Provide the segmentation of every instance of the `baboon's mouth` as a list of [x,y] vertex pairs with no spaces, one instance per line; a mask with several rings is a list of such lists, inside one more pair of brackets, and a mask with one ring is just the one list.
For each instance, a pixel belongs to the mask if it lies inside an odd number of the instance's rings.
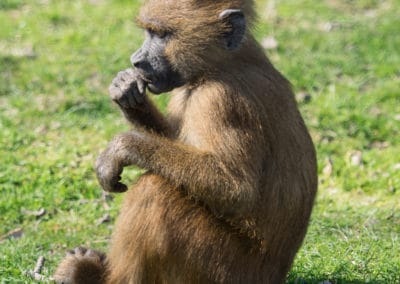
[[165,86],[158,86],[158,85],[153,83],[149,83],[147,86],[150,91],[154,94],[156,95],[167,92],[171,90],[170,88],[165,88]]
[[140,78],[141,79],[145,82],[145,83],[150,84],[154,81],[153,80],[141,72],[139,72]]

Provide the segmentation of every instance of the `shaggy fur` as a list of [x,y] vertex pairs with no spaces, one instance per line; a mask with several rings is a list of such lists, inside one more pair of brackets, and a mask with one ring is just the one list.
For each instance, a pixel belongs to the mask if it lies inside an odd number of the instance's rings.
[[[149,0],[139,15],[139,24],[146,28],[172,30],[174,34],[165,51],[171,64],[184,75],[187,83],[184,87],[175,90],[169,104],[167,119],[163,117],[147,98],[141,109],[132,109],[127,118],[141,129],[117,136],[109,146],[108,152],[122,161],[124,165],[134,164],[148,170],[127,193],[113,236],[111,248],[103,272],[105,276],[96,283],[283,283],[305,235],[317,188],[317,177],[315,151],[307,130],[297,108],[289,83],[271,64],[248,30],[239,51],[226,51],[219,39],[228,28],[217,18],[221,11],[232,8],[241,9],[250,24],[254,18],[253,2],[244,0]],[[72,266],[62,263],[56,275],[70,275],[71,283],[82,283],[82,276],[73,273],[80,264],[75,262]],[[88,269],[84,273],[98,270]]]

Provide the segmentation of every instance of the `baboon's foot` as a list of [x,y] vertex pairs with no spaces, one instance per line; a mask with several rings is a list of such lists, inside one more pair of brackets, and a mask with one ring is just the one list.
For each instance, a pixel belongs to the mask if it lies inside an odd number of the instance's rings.
[[103,253],[94,250],[88,249],[82,247],[78,247],[73,250],[68,252],[66,257],[60,263],[55,272],[53,277],[56,283],[63,284],[100,284],[104,282],[106,271],[106,255]]

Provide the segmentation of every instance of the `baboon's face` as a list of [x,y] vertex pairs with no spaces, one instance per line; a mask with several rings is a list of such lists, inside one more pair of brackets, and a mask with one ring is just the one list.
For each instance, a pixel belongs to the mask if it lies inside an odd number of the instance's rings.
[[185,82],[179,72],[173,69],[171,64],[165,54],[165,49],[172,35],[168,32],[164,31],[155,31],[150,29],[146,29],[145,34],[146,34],[145,39],[140,49],[135,52],[131,57],[131,62],[143,76],[144,81],[146,81],[151,92],[158,94],[170,91],[175,88],[182,86]]
[[[206,74],[210,74],[227,60],[231,60],[228,54],[239,49],[245,37],[246,23],[242,9],[226,9],[210,5],[194,7],[193,1],[184,1],[150,1],[148,5],[143,8],[138,19],[138,24],[145,30],[146,36],[141,48],[131,56],[131,61],[146,82],[150,91],[156,94],[170,91],[175,88],[188,84],[194,83]],[[183,6],[177,5],[187,3]]]

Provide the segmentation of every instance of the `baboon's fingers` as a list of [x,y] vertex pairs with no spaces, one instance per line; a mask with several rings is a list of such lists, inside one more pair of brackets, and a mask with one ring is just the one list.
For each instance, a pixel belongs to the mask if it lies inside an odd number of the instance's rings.
[[136,85],[137,84],[132,84],[132,86],[125,96],[123,96],[127,98],[121,98],[121,100],[124,99],[128,102],[130,107],[133,108],[138,107],[138,105],[143,104],[144,100],[143,96],[138,89]]
[[129,68],[125,70],[127,74],[129,74],[131,78],[133,78],[137,77],[135,72],[133,68]]
[[101,262],[105,259],[105,254],[92,249],[87,249],[86,254],[85,252],[85,257],[88,257]]
[[74,249],[74,253],[77,254],[84,255],[86,253],[87,249],[83,247],[79,246]]
[[124,108],[128,108],[132,106],[130,99],[131,96],[128,94],[124,94],[122,90],[119,88],[117,87],[112,89],[113,93],[110,93],[111,95],[112,100],[116,103],[121,107]]
[[131,68],[124,70],[127,72],[127,76],[130,76],[132,82],[135,82],[138,90],[140,94],[144,95],[146,86],[146,84],[142,77],[133,69]]
[[120,98],[122,94],[120,87],[120,86],[113,83],[109,86],[109,89],[108,89],[111,99],[115,101],[119,99],[120,99]]
[[144,81],[142,79],[138,78],[137,82],[137,86],[140,94],[143,96],[145,95],[145,89],[146,85]]
[[136,87],[133,91],[135,99],[138,104],[142,104],[144,102],[144,98],[143,95],[144,97],[143,91],[142,93],[139,89],[139,80],[138,82],[138,86],[137,90]]
[[112,192],[121,193],[127,191],[127,189],[128,189],[126,185],[120,182],[116,182],[118,183],[114,184],[112,191]]
[[131,82],[135,79],[134,78],[132,74],[129,69],[122,71],[118,73],[118,77],[119,77],[121,81],[130,83]]
[[118,76],[113,79],[110,87],[114,85],[115,87],[119,87],[120,85],[120,81]]
[[125,81],[126,72],[124,71],[119,71],[117,74],[116,79],[118,79],[118,81],[125,82],[126,80]]
[[129,102],[130,107],[133,108],[137,106],[138,102],[136,100],[135,88],[134,87],[130,90],[129,90],[128,94],[126,96]]

